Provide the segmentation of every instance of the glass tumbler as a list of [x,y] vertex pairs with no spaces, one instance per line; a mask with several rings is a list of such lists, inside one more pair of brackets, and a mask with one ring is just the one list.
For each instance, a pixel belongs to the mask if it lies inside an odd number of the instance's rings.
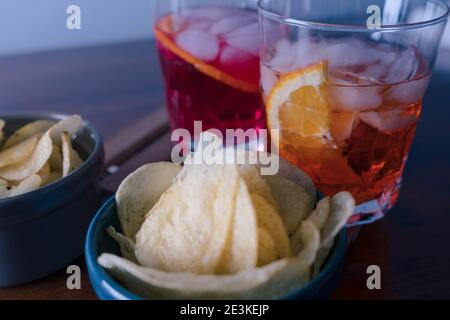
[[262,32],[261,39],[261,82],[269,129],[279,129],[280,134],[275,137],[274,145],[278,145],[280,155],[310,174],[321,193],[331,196],[344,190],[352,193],[358,204],[350,225],[369,223],[381,218],[394,206],[398,198],[404,169],[422,110],[422,100],[427,88],[449,13],[448,5],[438,0],[352,0],[340,1],[314,0],[259,0],[259,13]]

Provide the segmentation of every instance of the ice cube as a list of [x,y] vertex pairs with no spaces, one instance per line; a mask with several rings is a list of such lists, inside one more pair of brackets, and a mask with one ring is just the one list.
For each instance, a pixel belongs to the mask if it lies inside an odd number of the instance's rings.
[[368,43],[361,40],[351,38],[349,39],[341,39],[338,43],[327,45],[326,52],[327,57],[330,62],[330,67],[339,67],[361,65],[368,65],[381,62],[386,54],[385,52],[369,47]]
[[214,61],[218,57],[219,53],[219,41],[216,36],[206,32],[194,31],[189,30],[185,30],[177,35],[175,41],[178,46],[191,54],[196,57],[206,62]]
[[195,21],[189,22],[188,27],[187,25],[186,31],[191,31],[210,32],[213,22],[206,20],[197,20],[199,21]]
[[236,66],[243,63],[256,59],[255,56],[232,47],[227,46],[221,50],[220,57],[220,63],[226,66]]
[[355,55],[356,64],[363,65],[367,65],[386,62],[387,61],[391,62],[395,59],[395,55],[383,52],[383,51],[378,50],[375,48],[367,48],[366,50],[362,50],[358,52],[359,53]]
[[390,88],[387,95],[388,99],[392,101],[396,101],[402,104],[406,105],[416,103],[422,99],[425,94],[430,80],[430,76],[428,76],[421,79],[407,82],[395,85]]
[[326,47],[326,56],[329,61],[329,66],[332,68],[337,67],[346,66],[355,62],[352,58],[354,54],[352,51],[357,49],[353,47],[353,50],[349,44],[345,42],[334,44]]
[[357,86],[330,85],[328,89],[329,97],[329,103],[331,108],[336,111],[365,111],[375,109],[382,105],[383,99],[380,93],[380,87],[374,86],[365,87]]
[[256,14],[254,15],[244,15],[233,17],[228,17],[220,20],[214,23],[211,28],[211,33],[218,35],[224,35],[234,31],[237,29],[255,22],[257,19]]
[[400,131],[408,128],[412,125],[417,121],[417,116],[410,114],[402,112],[402,110],[393,110],[395,111],[381,112],[365,112],[360,114],[360,119],[365,123],[381,132],[386,133],[390,133],[394,131]]
[[271,67],[275,69],[276,70],[281,71],[283,71],[278,69],[292,65],[296,56],[293,47],[288,39],[280,39],[277,43],[275,49],[275,54],[271,61],[270,62]]
[[370,65],[363,71],[359,73],[361,80],[359,83],[364,85],[365,84],[369,85],[378,82],[385,77],[388,71],[388,65],[385,65],[382,61],[381,63]]
[[393,52],[392,52],[385,54],[385,55],[382,61],[382,63],[385,65],[389,65],[395,62],[397,58],[397,54]]
[[278,79],[274,71],[265,66],[261,66],[261,84],[264,96],[268,96],[277,82],[279,80]]
[[293,66],[293,69],[303,68],[310,65],[326,59],[326,45],[324,42],[316,41],[312,39],[308,38],[303,38],[299,40],[293,47],[295,54]]
[[390,67],[388,71],[387,77],[388,83],[396,83],[412,79],[416,76],[419,69],[419,59],[416,52],[416,48],[410,47],[397,54],[395,61]]
[[225,36],[225,40],[228,44],[228,45],[232,47],[257,56],[259,53],[259,27],[257,23],[255,23],[239,28]]
[[248,25],[246,25],[235,30],[226,37],[228,38],[240,37],[247,36],[254,36],[258,38],[259,34],[259,26],[257,22],[253,23]]

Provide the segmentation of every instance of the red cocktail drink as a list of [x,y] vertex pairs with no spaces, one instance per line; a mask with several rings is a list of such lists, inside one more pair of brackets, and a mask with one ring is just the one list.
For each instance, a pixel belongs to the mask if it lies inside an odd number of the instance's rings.
[[202,121],[203,130],[218,129],[224,133],[226,129],[256,129],[265,128],[265,117],[259,91],[259,55],[257,14],[253,11],[226,7],[202,7],[168,15],[158,20],[155,30],[162,68],[165,78],[167,103],[172,129],[185,128],[193,134],[194,121]]

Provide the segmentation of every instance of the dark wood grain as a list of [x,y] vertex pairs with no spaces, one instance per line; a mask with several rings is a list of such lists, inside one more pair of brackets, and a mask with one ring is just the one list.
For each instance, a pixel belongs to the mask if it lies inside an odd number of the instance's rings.
[[164,107],[160,107],[160,108],[144,117],[136,122],[117,133],[114,137],[107,140],[105,144],[105,163],[106,167],[121,165],[125,160],[129,159],[132,155],[140,150],[150,143],[169,131],[169,122],[167,113]]
[[87,273],[86,266],[83,259],[81,258],[71,264],[80,266],[82,274],[80,290],[68,290],[66,283],[68,275],[65,268],[54,274],[38,281],[28,284],[20,286],[0,289],[0,300],[82,300],[96,300],[97,298],[90,284]]
[[83,49],[1,58],[0,63],[0,111],[49,111],[81,114],[84,118],[88,119],[101,130],[105,138],[111,137],[128,124],[155,110],[164,104],[164,95],[159,66],[152,41],[144,41],[125,44]]
[[[406,173],[399,203],[384,220],[362,228],[358,238],[349,249],[342,282],[333,299],[437,299],[450,298],[450,150],[448,140],[450,133],[450,52],[441,52],[443,62],[437,68],[424,104],[424,111]],[[112,139],[124,129],[156,110],[164,103],[163,86],[154,45],[150,40],[118,45],[6,58],[0,59],[0,111],[53,111],[80,114],[98,127],[107,141]],[[0,299],[94,299],[95,295],[89,285],[82,258],[75,263],[81,264],[84,276],[81,291],[67,291],[65,270],[34,283],[14,288],[0,289]],[[133,160],[119,167],[119,175],[106,178],[105,183],[112,191],[126,174],[147,162],[167,159],[170,148],[169,136],[161,135],[153,144],[138,150]],[[379,265],[382,271],[382,291],[369,291],[366,286],[366,268],[371,265]]]
[[101,185],[102,189],[112,194],[116,191],[122,181],[132,172],[143,165],[151,162],[168,161],[170,160],[170,152],[172,147],[169,133],[167,133],[162,135],[157,138],[150,144],[133,155],[134,156],[118,167],[116,172],[103,178]]

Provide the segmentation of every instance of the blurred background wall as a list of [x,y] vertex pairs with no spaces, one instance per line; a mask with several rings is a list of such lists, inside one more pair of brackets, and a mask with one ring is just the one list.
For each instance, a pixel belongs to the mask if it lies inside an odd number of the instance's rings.
[[[86,46],[136,40],[151,37],[152,33],[152,23],[157,0],[0,0],[0,55],[7,55]],[[81,30],[67,30],[66,21],[69,16],[66,12],[67,7],[73,4],[80,6],[82,18]]]
[[[0,0],[0,56],[69,48],[138,40],[152,37],[152,25],[155,14],[156,2],[165,0]],[[68,30],[66,26],[67,15],[66,10],[71,3],[80,6],[82,17],[82,30]],[[444,46],[450,49],[450,25],[444,39]]]

